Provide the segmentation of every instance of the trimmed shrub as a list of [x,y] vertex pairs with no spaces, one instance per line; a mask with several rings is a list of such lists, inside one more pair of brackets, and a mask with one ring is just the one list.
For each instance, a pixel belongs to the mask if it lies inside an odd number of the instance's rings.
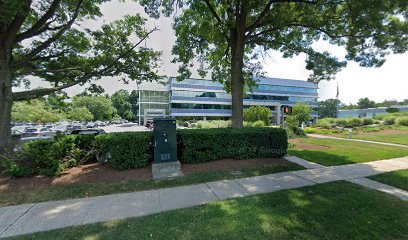
[[371,118],[363,118],[362,121],[362,125],[372,125],[374,122],[375,121]]
[[308,127],[310,128],[305,128],[304,132],[307,134],[313,134],[318,132],[318,129],[314,128],[312,128]]
[[394,116],[386,116],[383,120],[384,124],[387,125],[394,125],[396,120],[396,117]]
[[245,121],[251,122],[255,122],[261,120],[263,121],[265,125],[269,126],[271,123],[270,115],[271,116],[272,115],[272,111],[268,107],[262,106],[252,106],[243,110],[243,117]]
[[280,157],[286,154],[288,144],[286,130],[277,128],[251,128],[237,129],[226,128],[222,129],[211,129],[189,130],[182,130],[178,131],[180,155],[179,160],[184,163],[199,163],[231,158],[236,159],[242,159],[266,157]]
[[340,126],[346,126],[347,124],[347,119],[341,118],[335,120],[335,124],[336,124]]
[[362,119],[358,118],[350,118],[349,120],[348,118],[347,126],[353,127],[357,126],[361,126],[363,122]]
[[323,119],[319,121],[318,122],[316,125],[318,127],[326,129],[330,129],[331,128],[331,124],[327,121]]
[[[153,132],[127,132],[125,133],[116,133],[106,134],[100,135],[95,138],[97,147],[100,155],[105,155],[109,156],[107,159],[108,164],[115,168],[122,170],[133,168],[141,168],[147,166],[152,159],[153,155],[152,148],[153,136]],[[192,131],[198,131],[197,129]]]
[[408,126],[408,117],[399,117],[396,119],[396,123],[399,125],[404,126]]
[[265,127],[265,123],[261,120],[254,122],[251,124],[251,127]]

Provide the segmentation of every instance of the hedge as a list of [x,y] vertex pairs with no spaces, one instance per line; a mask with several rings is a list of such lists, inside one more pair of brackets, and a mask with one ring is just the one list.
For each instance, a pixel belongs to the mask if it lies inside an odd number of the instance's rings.
[[147,166],[152,159],[153,154],[152,149],[153,136],[152,132],[127,132],[125,133],[113,133],[100,135],[96,137],[96,144],[100,155],[110,154],[107,158],[107,162],[113,167],[122,170],[133,168],[141,168]]
[[210,129],[182,130],[178,131],[179,146],[178,146],[180,155],[179,160],[184,163],[199,163],[212,161],[220,159],[226,159],[230,158],[237,159],[260,158],[265,157],[280,157],[286,154],[288,145],[286,132],[284,129],[270,128],[251,128],[237,129],[227,128],[225,129]]
[[11,155],[5,158],[4,164],[5,169],[4,174],[15,177],[24,177],[38,174],[48,176],[55,176],[60,174],[67,168],[72,167],[80,163],[81,160],[94,160],[94,135],[59,135],[53,140],[37,140],[24,143],[20,152]]

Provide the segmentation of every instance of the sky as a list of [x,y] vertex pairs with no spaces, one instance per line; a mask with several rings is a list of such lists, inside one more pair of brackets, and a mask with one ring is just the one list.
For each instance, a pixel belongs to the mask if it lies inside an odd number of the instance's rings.
[[[351,62],[329,82],[325,81],[319,83],[319,100],[323,100],[336,97],[336,92],[337,84],[339,87],[339,99],[345,104],[355,103],[361,98],[367,97],[377,102],[385,100],[399,100],[408,99],[408,53],[396,55],[389,55],[385,64],[379,68],[366,68],[360,67],[356,62]],[[160,30],[152,34],[145,44],[157,51],[162,51],[160,73],[169,76],[177,76],[177,65],[170,62],[175,57],[171,55],[171,50],[176,38],[173,30],[171,26],[172,19],[163,17],[157,20],[149,19],[146,27],[151,29],[156,25]],[[305,55],[301,55],[287,59],[283,58],[281,53],[277,52],[272,52],[263,61],[263,66],[267,77],[285,78],[289,79],[306,80],[310,73],[305,67]],[[99,26],[104,22],[110,22],[121,18],[125,15],[131,15],[138,12],[147,18],[149,18],[144,12],[142,7],[133,1],[122,2],[115,0],[105,4],[101,8],[103,14],[103,18],[97,22],[89,21],[85,23],[85,27],[94,28]],[[118,90],[123,89],[131,90],[136,89],[136,85],[133,81],[129,84],[124,84],[117,78],[106,77],[100,80],[96,83],[104,87],[106,93],[111,94]],[[313,46],[318,50],[326,50],[341,58],[344,56],[345,51],[342,47],[333,46],[324,42],[318,42]],[[82,92],[87,85],[83,86],[75,86],[65,90],[71,97]],[[31,88],[44,87],[49,86],[37,79],[32,79]],[[199,77],[195,70],[192,77]],[[14,89],[18,91],[23,89]]]

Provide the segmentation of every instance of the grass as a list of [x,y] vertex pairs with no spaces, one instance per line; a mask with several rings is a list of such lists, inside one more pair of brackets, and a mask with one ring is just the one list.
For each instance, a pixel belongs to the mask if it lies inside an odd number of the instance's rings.
[[216,202],[197,207],[172,211],[139,218],[126,219],[62,229],[28,235],[20,238],[25,239],[86,239],[90,240],[99,239],[202,239],[221,239],[225,240],[234,239],[394,239],[408,239],[408,204],[390,195],[345,182],[333,182],[303,188]]
[[210,181],[241,178],[255,176],[264,175],[279,172],[298,170],[305,169],[302,167],[293,163],[287,162],[287,163],[276,165],[267,165],[256,167],[241,169],[240,174],[234,174],[233,172],[226,170],[220,170],[201,172],[185,175],[185,177],[168,180],[133,180],[117,182],[106,182],[87,184],[77,184],[63,185],[46,188],[27,191],[3,193],[0,194],[0,207],[29,203],[58,200],[96,196],[111,194],[154,189],[172,187],[176,186],[196,184]]
[[353,139],[358,139],[374,141],[392,143],[408,145],[408,133],[406,134],[363,134],[353,135]]
[[370,179],[399,188],[408,191],[408,170],[399,170],[401,171],[397,171],[386,173],[381,174],[369,177]]
[[310,144],[321,148],[321,150],[305,149],[301,149],[302,146],[289,149],[289,154],[320,164],[327,166],[339,165],[357,163],[400,157],[408,155],[408,148],[390,146],[342,140],[309,138],[310,139],[300,139],[300,143]]

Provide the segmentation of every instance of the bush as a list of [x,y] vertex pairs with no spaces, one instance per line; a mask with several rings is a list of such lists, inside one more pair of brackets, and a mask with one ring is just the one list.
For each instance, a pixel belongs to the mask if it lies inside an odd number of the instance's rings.
[[360,118],[350,118],[350,120],[349,118],[346,126],[354,127],[356,126],[360,126],[364,123],[363,122]]
[[254,106],[244,109],[243,113],[243,117],[245,121],[251,122],[255,122],[261,120],[263,121],[265,125],[269,126],[271,124],[271,120],[270,117],[272,114],[271,108],[270,110],[269,108],[262,106]]
[[386,116],[383,120],[384,124],[387,125],[394,125],[396,120],[396,117],[394,116]]
[[251,127],[265,127],[265,123],[261,120],[254,122],[251,124]]
[[310,128],[305,128],[304,132],[307,134],[314,134],[318,132],[318,129],[314,128],[312,128],[308,127]]
[[346,126],[347,124],[347,119],[341,118],[335,120],[335,124],[337,124],[339,126]]
[[408,117],[399,117],[396,119],[396,123],[399,125],[404,126],[408,126]]
[[[115,133],[100,135],[95,138],[98,150],[100,155],[106,155],[110,156],[107,160],[108,164],[115,168],[122,170],[133,168],[139,168],[147,166],[153,155],[152,148],[153,136],[152,132],[128,132],[126,133]],[[198,131],[197,129],[192,131]]]
[[327,121],[323,119],[319,121],[318,121],[317,125],[316,123],[315,126],[326,129],[330,129],[332,125]]
[[372,125],[374,122],[375,121],[371,118],[363,118],[362,121],[362,125]]
[[286,154],[288,144],[286,130],[277,128],[251,128],[237,129],[226,128],[222,129],[212,129],[190,130],[184,130],[178,131],[179,144],[178,148],[180,152],[179,160],[184,163],[199,163],[230,158],[239,159],[243,159],[265,157],[280,157]]

